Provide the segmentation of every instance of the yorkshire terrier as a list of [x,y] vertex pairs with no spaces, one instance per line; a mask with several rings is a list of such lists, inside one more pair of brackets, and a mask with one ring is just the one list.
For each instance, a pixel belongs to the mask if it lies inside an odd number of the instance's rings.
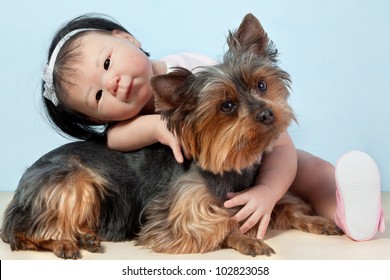
[[[207,252],[223,248],[233,248],[246,255],[270,255],[275,251],[263,241],[255,238],[255,229],[245,235],[239,232],[240,224],[231,219],[238,209],[227,209],[222,206],[228,191],[237,192],[253,186],[260,163],[261,155],[270,151],[274,142],[288,127],[294,119],[294,113],[287,101],[289,94],[289,75],[277,66],[277,52],[260,23],[252,14],[247,14],[236,32],[230,32],[227,41],[229,48],[220,64],[201,68],[195,73],[179,68],[168,74],[154,77],[151,82],[156,98],[156,108],[167,121],[168,128],[182,139],[183,145],[193,158],[180,165],[176,162],[169,147],[158,144],[133,152],[123,153],[110,150],[102,144],[91,142],[76,142],[67,144],[46,154],[26,170],[6,211],[1,231],[1,238],[10,244],[11,250],[51,250],[57,257],[77,259],[81,257],[80,248],[96,253],[100,248],[100,241],[121,241],[134,239],[135,243],[157,252],[174,254]],[[271,227],[278,229],[294,228],[317,234],[341,234],[340,230],[331,220],[315,215],[310,205],[288,192],[276,205],[272,214]]]

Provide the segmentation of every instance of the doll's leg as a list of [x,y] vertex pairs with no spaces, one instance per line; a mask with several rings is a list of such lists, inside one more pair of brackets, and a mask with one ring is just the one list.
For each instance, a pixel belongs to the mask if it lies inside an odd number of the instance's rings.
[[308,153],[302,151],[298,151],[298,169],[296,178],[290,190],[310,203],[316,212],[320,215],[328,218],[335,222],[351,239],[359,241],[372,239],[379,227],[381,232],[384,230],[383,213],[380,202],[380,179],[378,170],[376,164],[367,154],[360,152],[350,152],[343,156],[339,161],[336,167],[325,161]]
[[298,165],[296,177],[290,189],[296,195],[310,203],[317,214],[330,219],[334,221],[337,206],[336,195],[335,169],[333,165],[322,159],[304,151],[298,150]]

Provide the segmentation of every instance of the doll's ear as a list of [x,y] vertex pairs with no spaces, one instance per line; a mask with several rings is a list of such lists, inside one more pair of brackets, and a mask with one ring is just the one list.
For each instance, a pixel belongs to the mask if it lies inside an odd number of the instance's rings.
[[192,101],[192,96],[189,89],[193,76],[192,72],[184,68],[178,67],[171,72],[167,74],[154,76],[151,80],[151,86],[155,96],[155,100],[156,111],[162,114],[165,114],[178,109],[183,109],[188,103]]

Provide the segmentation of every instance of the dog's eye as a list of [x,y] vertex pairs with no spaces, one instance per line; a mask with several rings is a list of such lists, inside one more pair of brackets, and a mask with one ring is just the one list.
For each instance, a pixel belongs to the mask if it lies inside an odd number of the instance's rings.
[[258,89],[263,92],[267,89],[267,83],[266,85],[265,81],[261,80],[262,81],[259,81],[258,85]]
[[223,102],[220,107],[221,111],[225,113],[230,113],[234,111],[236,107],[236,104],[230,101],[225,101],[227,102]]

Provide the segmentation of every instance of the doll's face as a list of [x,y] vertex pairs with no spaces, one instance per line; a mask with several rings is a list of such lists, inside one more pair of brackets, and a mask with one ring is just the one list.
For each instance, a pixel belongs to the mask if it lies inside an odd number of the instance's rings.
[[152,65],[151,62],[144,52],[140,49],[141,45],[133,36],[125,32],[116,30],[111,33],[97,32],[89,32],[83,36],[77,39],[79,45],[80,57],[74,63],[77,65],[72,65],[76,70],[69,79],[70,83],[64,86],[67,93],[65,102],[73,109],[99,122],[118,121],[129,119],[139,114],[140,111],[153,96],[150,85],[150,80],[153,75]]

